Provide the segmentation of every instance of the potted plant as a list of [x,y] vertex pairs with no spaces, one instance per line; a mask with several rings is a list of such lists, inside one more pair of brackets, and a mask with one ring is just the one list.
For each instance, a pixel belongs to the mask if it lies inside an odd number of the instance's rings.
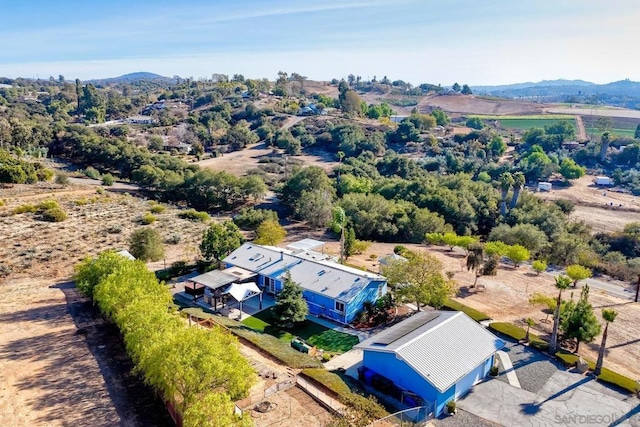
[[446,405],[447,413],[450,415],[454,415],[456,412],[457,411],[456,406],[456,402],[452,400],[446,403]]
[[493,377],[494,377],[498,376],[499,370],[499,369],[498,365],[494,365],[490,368],[489,373],[489,375]]

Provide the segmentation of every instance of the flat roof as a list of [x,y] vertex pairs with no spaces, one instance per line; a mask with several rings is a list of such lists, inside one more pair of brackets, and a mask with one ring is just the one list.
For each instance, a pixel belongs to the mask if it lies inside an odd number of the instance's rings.
[[324,242],[313,239],[307,238],[287,245],[286,248],[295,251],[311,251],[315,249],[324,245]]

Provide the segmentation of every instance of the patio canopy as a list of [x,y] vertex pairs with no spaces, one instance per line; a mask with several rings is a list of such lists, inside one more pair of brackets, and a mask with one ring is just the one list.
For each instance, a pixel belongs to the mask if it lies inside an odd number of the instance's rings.
[[255,283],[250,282],[248,283],[233,283],[224,293],[232,296],[236,301],[241,302],[260,294],[262,293]]
[[190,279],[191,282],[203,285],[214,290],[222,288],[239,280],[247,280],[257,275],[254,273],[237,267],[233,267],[225,270],[213,270]]

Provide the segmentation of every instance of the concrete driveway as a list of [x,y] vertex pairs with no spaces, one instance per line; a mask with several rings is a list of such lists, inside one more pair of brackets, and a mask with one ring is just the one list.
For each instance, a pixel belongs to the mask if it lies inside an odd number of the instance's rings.
[[594,377],[563,371],[556,371],[537,394],[514,387],[502,381],[490,379],[473,387],[469,394],[457,402],[460,408],[485,419],[506,426],[623,426],[640,427],[640,401],[636,398],[619,393],[596,382]]

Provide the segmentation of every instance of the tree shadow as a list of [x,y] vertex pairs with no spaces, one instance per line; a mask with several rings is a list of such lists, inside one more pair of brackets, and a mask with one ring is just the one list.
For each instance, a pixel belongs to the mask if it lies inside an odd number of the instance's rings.
[[[13,357],[19,360],[30,358],[45,364],[42,371],[23,380],[18,386],[25,389],[35,387],[40,388],[46,397],[30,404],[48,412],[47,420],[67,418],[71,410],[82,425],[84,420],[92,419],[92,425],[112,425],[143,426],[148,425],[169,426],[173,423],[162,401],[155,392],[145,385],[140,377],[132,373],[133,364],[126,353],[120,332],[115,325],[105,321],[89,299],[80,295],[71,281],[50,286],[62,291],[66,299],[65,311],[70,315],[75,325],[76,329],[25,339],[11,343],[0,350],[2,357]],[[86,356],[86,349],[90,352],[95,362]],[[96,373],[96,362],[100,375],[90,375]]]
[[[629,420],[636,415],[640,414],[640,405],[636,405],[635,407],[625,414],[624,414],[617,419],[612,421],[609,425],[610,427],[614,427],[620,425],[625,422]],[[640,417],[636,417],[636,419],[640,418]],[[636,424],[631,424],[634,425],[638,425]]]

